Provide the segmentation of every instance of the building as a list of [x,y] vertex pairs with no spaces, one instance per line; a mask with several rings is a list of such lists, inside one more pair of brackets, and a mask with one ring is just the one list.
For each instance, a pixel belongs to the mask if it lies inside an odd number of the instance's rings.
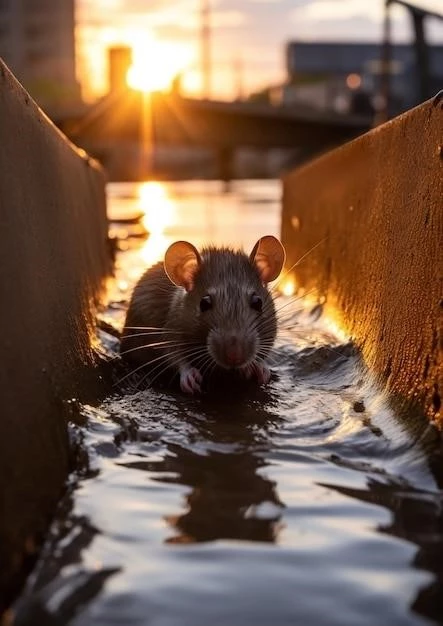
[[[381,46],[375,43],[332,42],[289,42],[286,48],[286,63],[289,91],[293,99],[303,99],[303,93],[309,98],[311,93],[316,93],[322,104],[322,108],[346,108],[346,98],[357,91],[366,93],[370,97],[375,97],[380,88],[381,62]],[[416,52],[413,44],[395,44],[391,50],[391,92],[394,103],[394,110],[401,111],[416,105],[419,101],[419,79],[416,60]],[[429,81],[432,94],[443,87],[443,45],[429,46]]]
[[49,109],[72,106],[80,101],[80,88],[76,78],[74,29],[75,25],[74,8],[74,0],[4,0],[0,0],[0,55],[16,76],[41,106]]
[[132,48],[125,46],[116,46],[108,49],[109,61],[109,92],[113,93],[117,93],[127,88],[127,75],[132,63]]

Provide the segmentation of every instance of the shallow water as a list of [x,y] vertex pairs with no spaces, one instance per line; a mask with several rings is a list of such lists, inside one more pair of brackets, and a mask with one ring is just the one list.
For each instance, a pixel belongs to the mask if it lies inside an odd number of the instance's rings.
[[[352,345],[318,315],[320,309],[282,298],[277,301],[282,310],[281,330],[273,356],[273,378],[267,387],[214,384],[202,397],[189,397],[167,387],[115,393],[99,407],[81,406],[79,423],[70,426],[77,466],[40,560],[16,608],[16,624],[61,625],[231,625],[405,625],[435,623],[443,616],[441,585],[443,556],[442,498],[432,468],[433,433],[403,419],[373,383]],[[151,186],[115,185],[110,187],[111,212],[115,218],[145,210],[144,227],[152,234],[145,242],[140,224],[115,223],[113,227],[123,239],[109,305],[102,318],[115,326],[122,325],[126,301],[132,285],[146,265],[156,260],[171,241],[183,237],[198,246],[205,242],[241,244],[250,249],[261,234],[279,234],[279,187],[276,181],[256,182],[245,181],[224,195],[218,183],[183,183]],[[103,332],[104,347],[112,354],[117,341]],[[152,216],[152,206],[162,209]]]

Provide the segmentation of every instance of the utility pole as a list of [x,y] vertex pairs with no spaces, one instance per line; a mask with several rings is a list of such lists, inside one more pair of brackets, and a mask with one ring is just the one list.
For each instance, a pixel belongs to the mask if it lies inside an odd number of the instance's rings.
[[383,104],[382,109],[377,112],[375,123],[377,125],[385,122],[390,118],[391,98],[391,75],[392,55],[391,32],[390,8],[391,0],[385,0],[385,10],[383,28],[383,37],[381,53],[381,67],[380,88]]
[[423,101],[431,97],[430,80],[430,69],[429,48],[426,41],[424,23],[425,13],[419,10],[411,10],[411,16],[413,23],[415,35],[416,60],[417,64],[419,79],[420,100]]
[[201,20],[201,65],[202,87],[202,96],[206,98],[210,98],[211,92],[211,51],[210,40],[211,36],[210,23],[210,0],[201,0],[201,8],[200,12]]
[[233,82],[236,86],[236,100],[243,100],[243,64],[242,59],[239,55],[238,57],[234,58],[232,62],[233,72]]

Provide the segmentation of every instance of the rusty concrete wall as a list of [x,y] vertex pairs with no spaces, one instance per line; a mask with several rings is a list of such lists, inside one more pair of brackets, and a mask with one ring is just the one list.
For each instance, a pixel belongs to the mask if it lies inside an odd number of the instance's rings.
[[290,173],[283,179],[283,207],[282,238],[288,250],[288,266],[324,239],[295,270],[297,284],[309,290],[315,288],[318,297],[326,300],[327,309],[355,340],[368,364],[393,393],[407,405],[415,405],[441,423],[442,370],[443,178],[443,116],[442,101],[436,98],[297,170]]
[[16,589],[24,564],[37,545],[61,493],[68,468],[68,455],[65,401],[78,394],[86,372],[94,366],[94,355],[90,345],[94,330],[93,308],[109,268],[105,206],[104,177],[96,164],[80,153],[59,133],[15,80],[4,65],[0,63],[0,361],[0,609]]

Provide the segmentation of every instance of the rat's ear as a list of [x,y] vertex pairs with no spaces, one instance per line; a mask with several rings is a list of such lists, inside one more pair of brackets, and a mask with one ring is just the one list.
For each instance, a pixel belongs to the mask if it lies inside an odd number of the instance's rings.
[[259,239],[255,245],[250,255],[250,261],[256,265],[263,283],[267,283],[273,281],[279,276],[285,261],[286,255],[284,247],[278,239],[273,236],[268,235]]
[[189,292],[193,287],[195,274],[201,262],[200,255],[193,245],[185,241],[178,241],[170,245],[165,254],[164,263],[164,269],[171,282],[178,286],[184,287]]

